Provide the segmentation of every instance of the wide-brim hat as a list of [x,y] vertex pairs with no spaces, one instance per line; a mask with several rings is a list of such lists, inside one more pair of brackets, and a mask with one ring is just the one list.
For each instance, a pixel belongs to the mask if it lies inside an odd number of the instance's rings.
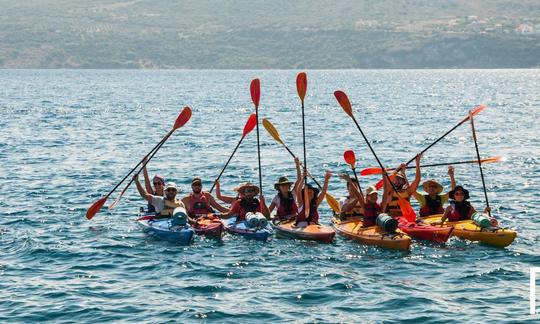
[[175,189],[178,193],[179,189],[178,186],[173,182],[169,182],[165,185],[164,190],[167,191],[169,189]]
[[422,185],[423,189],[427,194],[428,190],[428,189],[430,185],[434,184],[437,186],[437,190],[436,194],[440,194],[443,190],[443,186],[435,180],[433,179],[432,179],[425,181]]
[[305,188],[304,186],[304,189],[313,190],[314,192],[314,196],[317,196],[319,194],[320,190],[318,187],[316,187],[310,183],[309,182]]
[[469,191],[463,188],[463,186],[456,186],[454,189],[448,192],[449,198],[455,200],[455,192],[460,191],[464,192],[464,200],[470,199],[469,198]]
[[255,195],[258,195],[260,191],[259,187],[253,184],[248,182],[241,185],[237,188],[237,192],[243,195],[245,195],[245,190],[249,188],[251,188],[255,191]]
[[274,188],[277,190],[279,186],[285,184],[290,185],[292,184],[287,177],[283,176],[284,177],[280,177],[276,183],[274,184]]

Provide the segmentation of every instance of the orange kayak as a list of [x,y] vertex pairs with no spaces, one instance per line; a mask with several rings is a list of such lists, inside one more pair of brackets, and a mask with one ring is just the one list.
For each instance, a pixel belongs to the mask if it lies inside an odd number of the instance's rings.
[[358,219],[354,219],[342,221],[334,218],[333,221],[334,228],[336,229],[337,233],[343,236],[360,242],[367,245],[375,245],[384,248],[402,250],[410,250],[411,238],[407,235],[401,232],[389,233],[385,233],[377,226],[368,227],[364,228],[363,226],[362,220]]
[[328,226],[322,225],[318,225],[312,224],[305,227],[298,227],[294,226],[295,220],[281,223],[271,223],[277,235],[279,235],[295,239],[317,241],[325,243],[331,243],[335,237],[335,233],[334,229]]

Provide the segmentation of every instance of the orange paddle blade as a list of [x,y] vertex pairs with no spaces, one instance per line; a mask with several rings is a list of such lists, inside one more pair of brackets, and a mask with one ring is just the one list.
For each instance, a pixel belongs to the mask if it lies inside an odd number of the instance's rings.
[[175,130],[181,127],[187,123],[191,117],[192,113],[191,108],[186,106],[177,118],[174,124],[173,129]]
[[255,79],[251,81],[250,89],[251,97],[256,109],[258,109],[260,98],[260,81],[259,79]]
[[342,91],[335,91],[334,94],[337,100],[345,112],[351,117],[353,117],[352,107],[348,98],[346,94]]
[[398,204],[403,216],[407,221],[411,222],[415,222],[416,218],[416,215],[412,207],[408,201],[403,198],[399,197],[398,200]]
[[343,156],[345,161],[350,165],[353,170],[355,167],[356,160],[355,156],[354,151],[350,150],[346,150],[348,151],[345,151]]
[[105,203],[108,197],[107,196],[101,198],[92,204],[88,209],[86,214],[86,218],[89,220],[93,218],[96,213],[99,212],[99,211]]
[[242,137],[244,137],[252,131],[255,127],[257,122],[255,114],[251,114],[247,121],[243,130],[243,134]]
[[370,167],[372,168],[367,168],[360,171],[360,175],[362,176],[373,175],[378,175],[383,173],[381,168],[379,167]]
[[485,105],[480,105],[478,106],[477,106],[470,111],[470,113],[473,117],[474,116],[478,114],[487,108]]
[[305,72],[302,72],[298,74],[296,80],[297,91],[300,98],[303,103],[306,94],[307,88],[307,76]]

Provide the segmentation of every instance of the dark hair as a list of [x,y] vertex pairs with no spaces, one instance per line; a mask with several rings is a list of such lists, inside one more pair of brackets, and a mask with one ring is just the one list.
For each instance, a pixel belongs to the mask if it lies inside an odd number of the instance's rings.
[[284,197],[281,192],[278,192],[278,196],[281,204],[283,205],[287,215],[288,215],[292,214],[292,210],[294,199],[291,191],[289,191],[288,196],[289,197]]

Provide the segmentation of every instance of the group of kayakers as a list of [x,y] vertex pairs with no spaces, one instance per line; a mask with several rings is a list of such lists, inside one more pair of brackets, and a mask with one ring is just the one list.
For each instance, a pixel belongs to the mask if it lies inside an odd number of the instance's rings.
[[[134,179],[139,193],[148,203],[148,213],[156,213],[157,219],[171,217],[173,210],[177,207],[184,207],[187,211],[189,223],[194,223],[198,218],[216,214],[222,218],[237,217],[236,222],[245,221],[247,213],[260,213],[277,223],[294,221],[294,226],[301,227],[319,223],[319,214],[318,209],[325,197],[332,172],[326,171],[323,186],[314,186],[304,180],[311,175],[305,170],[303,172],[299,159],[295,157],[296,180],[293,184],[286,176],[281,176],[273,186],[277,192],[268,208],[259,187],[251,183],[243,183],[235,188],[236,196],[227,196],[222,194],[219,181],[215,183],[217,199],[231,206],[226,207],[216,201],[211,193],[203,191],[202,179],[196,177],[192,179],[190,193],[181,199],[177,199],[178,187],[174,182],[165,182],[164,176],[156,175],[150,181],[146,167],[142,168],[145,182],[144,188],[135,174]],[[415,158],[416,172],[413,182],[409,183],[406,174],[406,165],[402,164],[387,176],[383,176],[383,191],[382,200],[378,200],[378,189],[374,186],[368,186],[363,193],[357,180],[352,178],[347,174],[340,174],[340,178],[346,181],[348,195],[340,199],[340,219],[355,218],[361,219],[364,227],[375,226],[378,215],[384,212],[392,216],[401,216],[398,200],[402,198],[409,202],[413,196],[420,205],[419,216],[424,217],[443,213],[441,223],[447,220],[451,222],[470,219],[475,210],[468,200],[469,192],[462,186],[456,185],[453,166],[447,167],[452,189],[443,194],[443,186],[433,178],[422,183],[425,194],[417,191],[421,178],[420,162],[421,154]]]

